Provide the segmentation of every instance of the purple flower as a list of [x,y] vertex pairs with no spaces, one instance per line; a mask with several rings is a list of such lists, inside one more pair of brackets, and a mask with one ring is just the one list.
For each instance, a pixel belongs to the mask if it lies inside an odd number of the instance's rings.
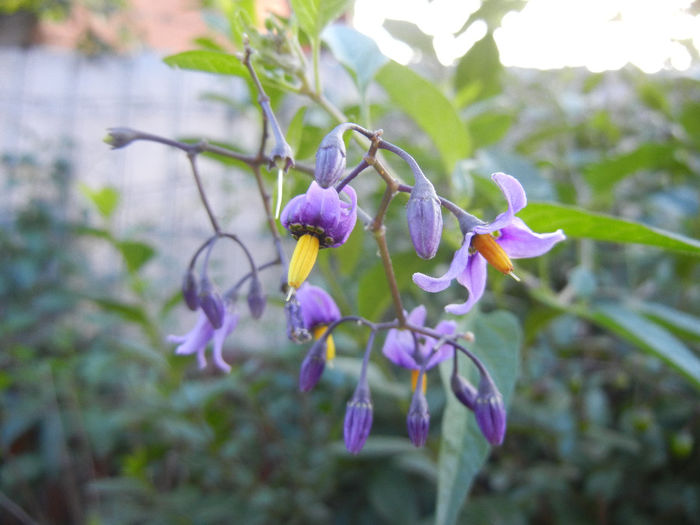
[[357,216],[357,201],[355,191],[349,186],[345,186],[342,191],[351,199],[349,203],[341,200],[337,191],[333,188],[322,189],[316,182],[312,181],[306,193],[296,196],[285,206],[280,219],[283,226],[297,239],[306,234],[314,236],[319,240],[320,248],[340,246],[347,240],[355,224]]
[[551,233],[538,234],[529,229],[525,223],[514,215],[526,206],[526,195],[520,183],[512,176],[502,173],[494,173],[491,178],[500,188],[508,204],[507,210],[499,215],[490,223],[474,223],[461,227],[465,237],[461,248],[456,251],[447,273],[440,277],[431,277],[421,273],[415,273],[412,278],[418,286],[427,292],[438,292],[446,289],[454,278],[470,292],[467,301],[462,304],[451,304],[444,307],[447,312],[460,315],[468,312],[484,293],[487,275],[487,261],[504,273],[511,274],[513,269],[509,257],[514,259],[534,257],[546,253],[557,243],[566,238],[561,229]]
[[183,336],[169,335],[166,340],[170,343],[175,343],[179,345],[175,350],[175,354],[184,355],[197,354],[199,368],[203,369],[206,365],[205,350],[210,340],[213,344],[213,358],[215,366],[226,373],[230,372],[231,368],[223,359],[222,352],[224,340],[236,327],[238,320],[238,315],[230,306],[225,309],[222,325],[219,329],[214,328],[201,308],[198,312],[197,322],[192,330]]
[[350,198],[350,202],[342,201],[334,188],[323,189],[313,180],[306,193],[293,198],[284,209],[281,216],[281,223],[298,241],[289,264],[288,275],[288,285],[296,290],[305,281],[314,265],[319,249],[329,247],[337,247],[346,242],[355,224],[357,217],[357,201],[355,191],[349,186],[345,186],[342,191]]
[[[451,356],[453,351],[449,345],[444,344],[433,353],[432,348],[438,342],[432,337],[416,334],[406,329],[391,329],[388,333],[383,348],[383,353],[393,363],[418,373],[421,369],[428,370]],[[426,315],[426,309],[423,305],[419,305],[411,311],[406,320],[411,324],[419,326],[424,326]],[[455,321],[442,321],[436,326],[435,330],[442,335],[451,335],[455,333],[456,325]]]
[[[315,339],[319,339],[326,332],[327,326],[339,319],[341,315],[338,307],[330,295],[321,288],[307,283],[303,283],[296,293],[296,299],[298,300],[305,329],[314,336]],[[335,343],[331,333],[326,337],[325,344],[326,348],[325,359],[330,364],[335,356]]]

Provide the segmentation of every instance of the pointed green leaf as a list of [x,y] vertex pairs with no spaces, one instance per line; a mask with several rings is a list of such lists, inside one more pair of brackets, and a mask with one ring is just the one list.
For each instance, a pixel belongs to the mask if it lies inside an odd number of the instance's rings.
[[349,71],[361,94],[365,93],[377,70],[387,63],[388,58],[382,54],[375,42],[368,37],[349,27],[342,25],[331,25],[323,31],[322,38],[331,50],[335,58]]
[[619,304],[605,303],[592,308],[589,312],[582,313],[584,316],[667,363],[688,379],[695,387],[700,389],[700,359],[695,355],[679,340],[664,328],[650,320],[630,310]]
[[471,98],[462,97],[464,103],[471,102],[476,99],[482,99],[498,94],[501,90],[501,78],[503,69],[497,47],[492,35],[489,34],[474,44],[458,63],[454,79],[456,92],[460,93],[466,90],[471,94]]
[[550,231],[561,228],[569,238],[588,238],[600,241],[649,245],[662,249],[688,253],[700,257],[700,241],[678,234],[632,221],[607,215],[590,212],[579,208],[550,203],[531,203],[518,214],[535,231]]
[[110,218],[118,206],[120,194],[114,187],[105,187],[96,191],[84,184],[80,184],[80,191],[95,205],[101,215],[106,219]]
[[633,305],[633,309],[638,312],[682,335],[698,340],[700,340],[700,318],[659,303],[648,303],[646,302]]
[[471,143],[466,126],[453,105],[436,86],[433,82],[419,75],[410,69],[395,62],[389,62],[377,73],[377,80],[387,93],[394,104],[411,117],[432,140],[441,156],[446,173],[452,173],[457,160],[469,157],[471,153]]
[[116,245],[123,257],[129,272],[134,273],[138,270],[155,255],[155,251],[150,245],[136,241],[119,241]]
[[166,57],[162,60],[168,65],[172,67],[224,75],[230,75],[248,78],[248,73],[246,68],[237,57],[226,53],[206,50],[198,50],[194,51],[188,51]]
[[319,36],[324,27],[341,15],[349,6],[351,0],[291,0],[291,6],[298,20],[300,27],[312,41],[318,41]]
[[[435,525],[453,525],[457,520],[460,511],[474,478],[483,465],[490,451],[490,446],[478,429],[473,413],[461,404],[452,393],[450,387],[451,361],[444,361],[440,369],[447,396],[447,403],[442,419],[442,433],[438,465],[438,492]],[[520,346],[522,338],[520,326],[514,315],[504,311],[497,311],[489,314],[479,314],[471,319],[476,342],[468,346],[483,362],[503,395],[507,407],[518,375]],[[474,366],[460,355],[460,373],[471,380],[474,384],[478,384],[478,375],[474,371]]]

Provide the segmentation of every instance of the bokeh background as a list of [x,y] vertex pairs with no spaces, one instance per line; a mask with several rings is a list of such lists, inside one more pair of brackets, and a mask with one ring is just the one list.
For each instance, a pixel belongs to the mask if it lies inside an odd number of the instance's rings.
[[[263,20],[269,13],[289,17],[287,1],[0,0],[0,523],[432,523],[434,515],[444,392],[438,380],[431,380],[432,433],[426,449],[415,450],[405,436],[405,413],[410,399],[407,375],[378,359],[372,373],[376,423],[364,451],[355,458],[342,445],[342,416],[354,386],[362,339],[349,331],[338,334],[341,357],[313,394],[299,394],[295,381],[304,350],[286,341],[276,274],[268,277],[268,312],[260,322],[245,321],[228,341],[225,356],[235,366],[229,376],[174,355],[164,336],[187,331],[193,320],[180,301],[179,285],[188,259],[209,230],[184,154],[143,142],[115,152],[101,141],[110,126],[128,126],[176,138],[208,138],[250,151],[259,133],[259,110],[242,79],[171,69],[162,57],[197,47],[227,45],[227,11],[244,3]],[[541,260],[521,263],[541,286],[516,286],[492,275],[481,311],[513,311],[522,329],[521,361],[505,444],[492,452],[459,515],[458,523],[698,523],[700,512],[699,424],[700,278],[697,241],[700,236],[700,7],[697,2],[557,2],[516,0],[376,2],[356,1],[338,23],[372,37],[385,55],[411,67],[445,93],[467,129],[471,148],[447,174],[431,141],[383,80],[361,97],[327,37],[321,59],[326,96],[360,123],[385,129],[385,137],[412,152],[441,191],[480,216],[498,212],[502,205],[486,177],[503,170],[521,179],[532,201],[554,202],[615,216],[683,236],[680,248],[631,238],[604,244],[600,232],[577,236]],[[357,230],[343,252],[322,255],[317,271],[345,312],[388,316],[377,275],[371,240]],[[203,159],[202,169],[210,197],[223,223],[270,256],[253,178],[238,167]],[[318,142],[335,124],[323,111],[308,108],[296,148],[297,159],[311,164]],[[406,277],[415,263],[399,205],[390,214],[391,246]],[[285,131],[306,103],[293,95],[276,94],[273,103]],[[401,287],[413,303],[426,302],[435,314],[459,290],[425,298],[407,282]],[[214,262],[217,278],[230,279],[241,253],[222,250]],[[440,271],[459,236],[447,220],[446,242],[429,270]],[[374,183],[362,181],[360,190],[368,200],[382,193]],[[308,181],[296,173],[286,192],[301,190]]]

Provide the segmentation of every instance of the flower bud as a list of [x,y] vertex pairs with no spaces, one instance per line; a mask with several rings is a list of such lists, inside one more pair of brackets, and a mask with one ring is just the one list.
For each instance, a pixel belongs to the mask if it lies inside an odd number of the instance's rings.
[[255,319],[259,319],[263,314],[266,304],[266,298],[263,291],[261,283],[257,276],[253,276],[251,279],[249,290],[247,297],[247,301],[251,315]]
[[471,410],[474,410],[477,396],[477,389],[463,377],[457,373],[453,373],[451,377],[451,387],[453,392],[459,401]]
[[347,406],[344,423],[344,438],[347,450],[353,454],[358,454],[364,446],[371,429],[373,418],[373,409],[366,377],[363,377],[358,384],[354,394]]
[[287,325],[287,337],[292,341],[296,343],[303,343],[308,341],[312,338],[310,332],[306,329],[300,305],[295,295],[292,295],[288,301],[286,302],[284,307]]
[[335,128],[327,135],[323,139],[317,151],[314,177],[317,183],[323,188],[328,188],[334,185],[339,181],[343,174],[346,166],[346,150],[343,138],[343,134],[347,128],[346,124],[341,124]]
[[431,182],[424,177],[417,179],[410,196],[406,209],[406,214],[410,235],[417,254],[424,259],[430,259],[434,257],[439,247],[443,225],[440,201]]
[[295,162],[292,150],[288,143],[286,141],[282,141],[275,144],[269,155],[270,161],[268,165],[268,169],[272,169],[275,165],[286,173],[289,169],[295,165]]
[[216,289],[211,283],[208,278],[204,277],[200,282],[199,301],[199,305],[207,317],[211,325],[216,329],[221,328],[224,319],[225,309],[222,297]]
[[325,343],[322,339],[316,341],[311,347],[303,361],[300,369],[299,384],[300,391],[307,392],[313,389],[319,380],[325,367],[325,362],[326,354]]
[[427,399],[421,389],[417,388],[414,393],[407,417],[407,428],[409,437],[414,446],[419,447],[423,447],[427,440],[429,430],[430,416],[428,409]]
[[503,441],[505,435],[506,425],[506,412],[502,396],[489,376],[485,374],[482,374],[475,403],[474,411],[477,423],[482,433],[489,443],[493,445],[500,445]]
[[139,136],[136,131],[129,128],[116,127],[118,128],[108,128],[108,135],[102,140],[108,145],[112,146],[112,149],[118,149],[128,145]]
[[193,311],[196,311],[199,305],[198,293],[196,279],[194,273],[191,269],[188,269],[183,279],[182,290],[183,297],[188,308]]

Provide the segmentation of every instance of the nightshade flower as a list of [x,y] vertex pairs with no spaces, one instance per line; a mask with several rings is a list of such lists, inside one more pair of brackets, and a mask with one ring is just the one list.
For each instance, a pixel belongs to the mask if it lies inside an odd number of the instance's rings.
[[319,249],[329,247],[337,247],[346,242],[355,224],[357,216],[357,201],[355,191],[349,186],[345,186],[342,191],[349,197],[350,202],[342,201],[337,191],[333,188],[323,189],[313,180],[306,193],[295,197],[288,203],[282,212],[281,223],[298,241],[289,265],[288,278],[289,287],[297,289],[308,276],[315,262]]
[[[395,364],[412,370],[412,386],[415,391],[421,369],[428,370],[453,355],[453,349],[445,343],[433,352],[433,348],[437,341],[432,337],[416,334],[408,329],[391,329],[388,333],[383,348],[383,354]],[[424,326],[426,315],[426,308],[420,304],[409,313],[406,320],[411,324],[419,326]],[[442,335],[451,335],[455,333],[456,325],[455,321],[441,321],[434,330]],[[421,388],[425,392],[427,380],[424,372]]]
[[182,355],[196,354],[199,368],[203,369],[207,364],[205,353],[208,343],[212,340],[212,353],[215,366],[226,373],[230,372],[231,368],[223,359],[222,353],[224,341],[229,334],[235,329],[238,321],[238,315],[230,306],[226,306],[221,328],[215,329],[201,308],[198,312],[198,319],[193,329],[182,336],[172,335],[167,336],[167,342],[180,345],[175,349],[175,354]]
[[538,234],[532,231],[516,214],[526,206],[527,200],[524,190],[519,182],[512,176],[502,173],[494,173],[491,178],[500,188],[508,204],[507,210],[499,215],[490,223],[480,223],[465,213],[465,220],[459,222],[465,237],[462,247],[456,251],[448,271],[441,277],[431,277],[418,272],[413,275],[413,281],[422,289],[429,292],[438,292],[446,289],[454,278],[470,292],[467,301],[462,304],[451,304],[444,307],[447,312],[460,315],[468,312],[484,293],[487,275],[487,261],[503,273],[515,277],[510,259],[527,258],[542,255],[548,251],[557,243],[566,238],[561,229],[551,233]]
[[[320,287],[305,283],[300,286],[296,293],[296,296],[300,306],[305,329],[309,331],[317,341],[326,331],[326,327],[341,317],[340,310],[331,296]],[[332,334],[329,334],[326,339],[326,361],[330,363],[335,356],[335,346]]]

